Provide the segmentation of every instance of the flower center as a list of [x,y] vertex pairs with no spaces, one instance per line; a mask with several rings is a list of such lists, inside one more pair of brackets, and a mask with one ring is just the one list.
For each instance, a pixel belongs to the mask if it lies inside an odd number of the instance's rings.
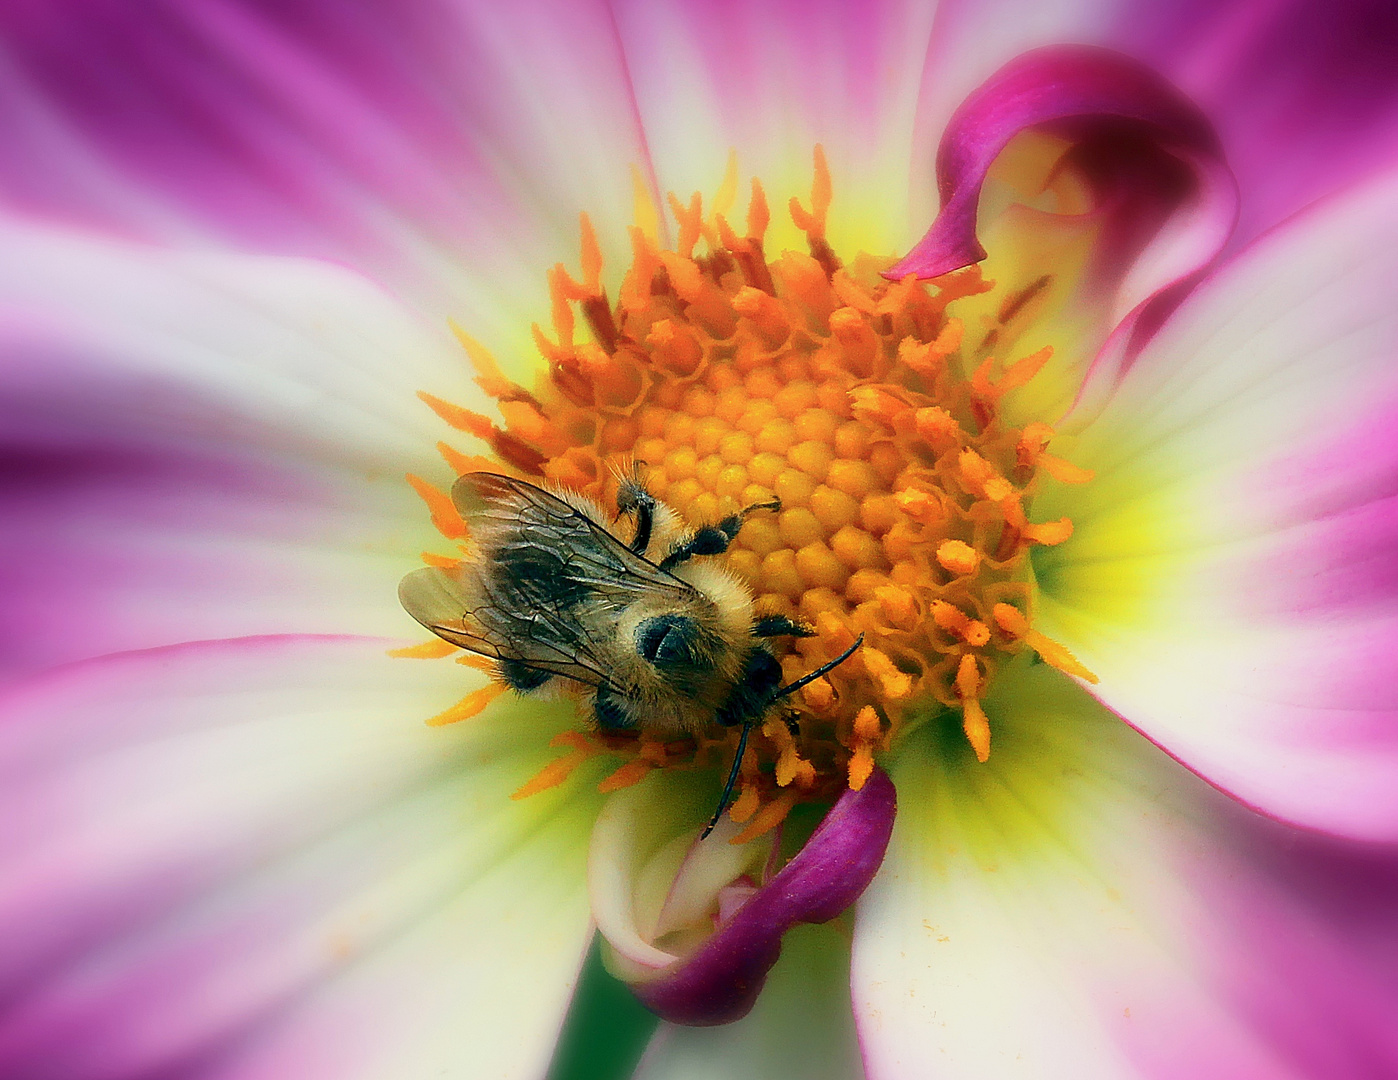
[[[723,561],[754,593],[756,615],[786,615],[815,631],[777,651],[788,683],[839,655],[863,632],[864,644],[849,660],[799,692],[790,714],[773,715],[752,733],[730,815],[748,826],[733,839],[741,843],[775,826],[798,800],[831,800],[846,786],[859,789],[871,772],[875,753],[888,748],[918,711],[954,710],[979,760],[989,757],[992,729],[979,701],[999,669],[1027,647],[1063,671],[1092,680],[1066,649],[1034,630],[1030,549],[1068,539],[1071,521],[1033,523],[1028,512],[1041,474],[1074,484],[1090,475],[1045,451],[1054,432],[1044,423],[1012,426],[1002,419],[1001,399],[1032,379],[1052,353],[1049,347],[1006,363],[991,355],[999,336],[994,325],[972,345],[956,303],[994,288],[975,266],[931,281],[882,279],[892,260],[861,256],[845,264],[824,239],[832,183],[819,147],[809,208],[793,197],[789,210],[809,249],[768,258],[763,246],[770,215],[763,188],[754,181],[743,236],[736,233],[721,205],[706,216],[698,193],[686,204],[669,197],[679,232],[673,249],[662,247],[652,229],[632,228],[633,260],[612,303],[601,283],[602,260],[593,229],[583,216],[581,276],[551,270],[552,334],[534,328],[547,369],[532,392],[507,380],[481,345],[462,336],[482,386],[498,403],[504,425],[426,394],[421,396],[448,423],[489,443],[494,459],[469,458],[443,445],[447,460],[459,473],[482,468],[579,491],[615,508],[618,483],[640,462],[647,487],[692,526],[713,523],[746,507],[780,500],[781,511],[750,514]],[[655,768],[726,764],[738,736],[715,725],[711,735],[674,741],[580,730],[559,738],[567,753],[517,793],[520,797],[558,783],[583,759],[603,752],[626,758],[603,789],[633,784]],[[465,527],[445,495],[413,477],[443,535],[459,539]],[[498,690],[491,686],[436,720],[447,722],[476,713]],[[1000,327],[1030,300],[1034,286],[1001,303]],[[442,655],[444,646],[407,652]]]

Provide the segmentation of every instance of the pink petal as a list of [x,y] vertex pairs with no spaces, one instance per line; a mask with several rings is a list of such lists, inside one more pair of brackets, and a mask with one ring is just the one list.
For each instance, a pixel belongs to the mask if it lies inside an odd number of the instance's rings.
[[836,917],[857,898],[881,863],[895,815],[896,795],[886,775],[877,768],[861,790],[844,792],[800,851],[744,904],[730,922],[724,924],[694,952],[657,977],[633,983],[632,990],[654,1012],[676,1023],[705,1026],[728,1023],[747,1014],[760,992],[767,973],[780,955],[782,935],[797,923],[824,923]]
[[1074,449],[1074,460],[1098,473],[1089,485],[1047,491],[1035,508],[1048,521],[1063,512],[1076,522],[1073,539],[1035,560],[1046,632],[1062,639],[1101,680],[1101,699],[1205,777],[1270,814],[1346,835],[1398,838],[1398,690],[1393,677],[1398,636],[1398,439],[1398,307],[1398,174],[1392,174],[1301,216],[1267,237],[1204,285],[1154,339]]
[[847,930],[838,924],[794,926],[784,937],[781,957],[772,969],[751,1013],[742,1019],[721,1027],[695,1028],[661,1023],[635,1075],[635,1080],[694,1080],[698,1078],[799,1077],[803,1080],[862,1080],[863,1075],[852,1015],[849,982],[849,940]]
[[290,258],[179,254],[0,219],[0,336],[6,360],[0,375],[0,478],[0,637],[5,668],[31,667],[110,650],[261,631],[414,633],[393,599],[398,576],[435,539],[420,501],[402,479],[407,470],[438,478],[448,472],[432,448],[447,430],[413,394],[421,386],[468,402],[478,396],[445,329],[429,329],[372,285],[341,268]]
[[962,1078],[1195,1077],[1270,1080],[1383,1077],[1398,1069],[1398,861],[1393,850],[1329,841],[1257,817],[1189,774],[1059,675],[1042,665],[1003,672],[986,705],[995,739],[989,762],[976,762],[953,717],[932,722],[906,744],[892,770],[901,804],[888,859],[858,906],[853,963],[856,1018],[870,1078]]
[[1191,102],[1152,71],[1119,54],[1086,47],[1056,46],[1033,51],[1010,62],[967,98],[950,119],[938,148],[937,169],[941,208],[924,238],[885,275],[932,278],[986,258],[986,249],[976,240],[982,188],[993,163],[1017,134],[1034,127],[1059,130],[1075,143],[1076,167],[1087,177],[1105,217],[1093,273],[1099,288],[1112,296],[1108,321],[1117,326],[1094,366],[1114,372],[1130,362],[1143,341],[1226,242],[1236,216],[1237,192],[1209,122]]
[[596,213],[624,245],[631,204],[629,166],[646,164],[623,61],[605,3],[454,4],[437,0],[345,6],[320,2],[260,5],[159,0],[135,10],[120,2],[54,3],[36,0],[7,5],[0,26],[7,63],[0,70],[0,126],[8,133],[0,157],[0,189],[8,203],[43,214],[165,242],[230,242],[257,250],[346,260],[441,313],[475,302],[478,288],[518,298],[542,270],[575,248],[578,210]]
[[538,1075],[545,1066],[589,933],[582,853],[599,798],[585,781],[517,803],[507,796],[554,755],[547,738],[572,720],[570,709],[498,708],[480,721],[443,729],[423,725],[478,680],[455,665],[388,659],[382,642],[362,639],[263,638],[157,650],[71,666],[10,692],[0,703],[0,920],[7,944],[0,959],[0,1075],[13,1076],[386,1077],[433,1075],[467,1060],[494,1075]]
[[1247,241],[1320,196],[1334,192],[1393,159],[1398,149],[1398,12],[1387,0],[1350,0],[1322,5],[1242,0],[1220,3],[1177,2],[1122,6],[1109,22],[1111,38],[1179,83],[1214,120],[1244,194],[1237,242]]
[[[1392,157],[1398,132],[1398,71],[1391,62],[1398,44],[1394,8],[1384,0],[1343,0],[1321,5],[1270,0],[1159,0],[1145,5],[1127,0],[1112,3],[1054,0],[1027,7],[1019,0],[945,0],[937,6],[936,30],[927,54],[915,142],[924,147],[935,146],[954,108],[998,67],[1016,54],[1048,44],[1075,42],[1106,46],[1140,59],[1181,87],[1214,122],[1243,194],[1237,241],[1246,241],[1319,196],[1339,189]],[[915,211],[928,221],[938,206],[927,153],[926,168],[914,176]]]
[[[719,185],[730,149],[736,149],[742,172],[762,179],[771,201],[774,237],[767,247],[774,253],[789,245],[805,251],[804,238],[792,228],[784,205],[792,194],[808,200],[813,145],[822,143],[830,162],[835,188],[831,219],[831,240],[841,252],[893,253],[907,243],[909,230],[905,193],[907,178],[924,149],[911,134],[935,11],[933,6],[909,0],[859,6],[829,0],[801,3],[752,4],[678,0],[624,0],[613,7],[660,188],[686,196],[698,189],[708,199]],[[744,180],[732,218],[741,223],[748,196]]]

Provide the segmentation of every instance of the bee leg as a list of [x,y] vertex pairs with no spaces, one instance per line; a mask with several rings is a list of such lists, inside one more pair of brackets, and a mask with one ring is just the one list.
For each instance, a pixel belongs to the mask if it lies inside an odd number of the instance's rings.
[[678,545],[669,552],[659,564],[659,569],[667,571],[695,556],[716,555],[724,553],[731,543],[732,538],[716,526],[704,526],[695,532],[688,541]]
[[815,631],[782,615],[769,615],[755,620],[752,627],[752,635],[763,638],[783,636],[802,637],[814,637]]
[[724,519],[715,525],[709,525],[699,528],[688,541],[675,547],[659,564],[660,568],[667,571],[695,556],[706,556],[723,554],[735,539],[747,516],[753,512],[762,509],[779,511],[782,505],[779,499],[766,503],[754,504]]
[[625,480],[618,486],[617,505],[618,516],[635,513],[636,528],[628,547],[634,554],[643,555],[649,546],[652,533],[657,502],[645,487],[639,475]]
[[748,740],[754,721],[750,716],[743,723],[739,741],[733,762],[728,775],[716,810],[698,839],[703,840],[713,831],[727,806],[738,776]]
[[797,711],[793,709],[787,710],[783,716],[783,721],[789,732],[793,738],[799,738],[801,733],[799,719],[801,714]]

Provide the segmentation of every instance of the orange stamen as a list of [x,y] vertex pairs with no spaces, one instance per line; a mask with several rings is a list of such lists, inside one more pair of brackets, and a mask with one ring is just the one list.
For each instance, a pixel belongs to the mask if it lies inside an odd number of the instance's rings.
[[426,642],[416,645],[388,650],[387,656],[397,658],[424,659],[441,659],[459,650],[457,646],[438,638],[433,638]]
[[1030,523],[1022,526],[1022,533],[1025,538],[1037,544],[1048,546],[1060,544],[1071,537],[1073,530],[1072,521],[1065,516],[1057,521],[1037,524]]
[[583,284],[590,294],[595,295],[601,293],[600,278],[603,262],[599,243],[589,215],[583,211],[580,215],[581,251],[581,267],[583,278]]
[[795,225],[813,239],[824,239],[826,216],[833,197],[833,186],[823,148],[818,144],[814,151],[814,178],[811,191],[811,211],[807,213],[797,198],[793,196],[789,203],[790,213]]
[[1097,676],[1079,662],[1070,650],[1040,632],[1033,630],[1024,614],[1010,604],[998,603],[993,608],[992,615],[998,627],[1011,638],[1021,640],[1036,651],[1044,661],[1064,672],[1094,684],[1099,681]]
[[959,662],[956,679],[956,688],[961,698],[963,711],[963,730],[979,761],[983,763],[988,759],[990,748],[990,732],[988,720],[979,702],[981,682],[979,668],[974,655],[964,654]]
[[426,720],[428,726],[443,726],[459,722],[476,716],[504,692],[505,688],[502,684],[492,683],[467,695],[454,706]]
[[965,542],[958,540],[946,540],[939,545],[936,552],[937,561],[945,569],[954,574],[967,575],[975,573],[980,563],[980,553]]
[[[990,753],[990,726],[982,704],[992,674],[1028,647],[1069,675],[1093,678],[1067,649],[1034,630],[1025,612],[1034,599],[1031,549],[1071,538],[1072,521],[1028,522],[1042,477],[1082,484],[1092,473],[1048,452],[1056,433],[1044,422],[1016,425],[1000,401],[1035,377],[1052,357],[1047,347],[1006,365],[986,355],[1013,346],[1032,322],[1017,316],[1042,283],[1004,299],[996,324],[952,307],[994,287],[975,265],[935,280],[884,282],[873,259],[842,263],[827,241],[832,184],[824,152],[815,149],[810,196],[788,204],[810,252],[764,253],[771,211],[762,185],[753,180],[743,236],[735,226],[740,174],[731,156],[716,199],[668,197],[678,236],[668,244],[658,203],[640,171],[632,172],[638,224],[630,230],[632,261],[609,302],[603,284],[603,249],[589,216],[581,215],[577,270],[557,264],[547,272],[550,318],[533,332],[547,370],[528,390],[509,380],[486,348],[454,326],[479,384],[497,404],[501,421],[424,394],[422,399],[449,424],[489,444],[488,458],[438,447],[455,472],[499,470],[548,479],[613,507],[619,478],[643,460],[649,489],[675,511],[681,528],[713,523],[746,507],[780,500],[781,511],[752,513],[719,565],[752,589],[759,613],[787,615],[816,629],[814,639],[772,641],[788,683],[846,650],[862,632],[863,648],[785,703],[797,716],[770,716],[749,742],[730,818],[744,826],[739,843],[775,828],[794,804],[861,787],[912,711],[932,700],[961,710],[965,735],[981,761]],[[738,735],[715,730],[665,744],[646,736],[576,732],[554,743],[568,750],[515,793],[518,798],[562,783],[580,762],[597,753],[620,754],[621,762],[599,785],[607,793],[638,782],[656,768],[712,767]],[[413,478],[440,529],[456,540],[466,531],[448,496]],[[426,562],[450,570],[459,560],[428,552]],[[460,661],[494,670],[493,662],[466,655]],[[591,338],[577,338],[579,314]]]
[[912,690],[912,676],[898,669],[891,659],[885,653],[867,644],[862,651],[863,664],[871,677],[878,681],[883,694],[886,698],[897,701],[908,697]]
[[632,786],[644,779],[656,767],[654,763],[638,757],[622,765],[598,784],[598,792],[605,794]]
[[557,786],[566,781],[577,767],[595,755],[604,751],[605,747],[598,744],[586,733],[566,731],[560,733],[550,740],[550,747],[572,747],[572,752],[547,764],[533,777],[511,795],[511,800],[520,800]]
[[482,471],[498,471],[501,463],[495,459],[477,455],[466,455],[456,450],[444,442],[437,442],[437,451],[458,476],[469,472]]
[[458,539],[466,535],[466,526],[459,513],[447,495],[426,481],[414,475],[409,474],[406,479],[427,505],[434,527],[447,539]]
[[741,789],[740,796],[732,805],[729,810],[729,818],[739,825],[749,821],[760,805],[760,797],[756,785],[744,784]]
[[782,823],[799,798],[800,792],[793,787],[781,792],[776,798],[762,806],[746,827],[729,841],[733,845],[745,844],[767,833]]

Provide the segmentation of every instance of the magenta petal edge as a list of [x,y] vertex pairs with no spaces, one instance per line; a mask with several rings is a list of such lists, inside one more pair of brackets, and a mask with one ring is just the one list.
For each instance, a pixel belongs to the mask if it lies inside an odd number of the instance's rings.
[[1217,162],[1223,157],[1216,135],[1204,114],[1179,91],[1148,67],[1110,50],[1085,46],[1052,46],[1028,52],[1005,66],[968,97],[952,116],[938,148],[936,164],[940,211],[926,234],[910,252],[884,275],[894,280],[912,273],[921,278],[935,277],[985,259],[986,253],[975,235],[980,192],[993,162],[1015,135],[1033,126],[1070,123],[1081,137],[1093,134],[1093,128],[1133,126],[1158,146],[1190,160]]
[[732,1022],[748,1014],[780,953],[782,934],[798,923],[820,923],[835,918],[859,897],[881,866],[891,834],[896,808],[896,789],[886,774],[877,767],[859,791],[845,791],[798,854],[747,901],[734,917],[688,957],[654,979],[631,984],[632,991],[650,1009],[669,1022],[694,1026],[710,1026]]

